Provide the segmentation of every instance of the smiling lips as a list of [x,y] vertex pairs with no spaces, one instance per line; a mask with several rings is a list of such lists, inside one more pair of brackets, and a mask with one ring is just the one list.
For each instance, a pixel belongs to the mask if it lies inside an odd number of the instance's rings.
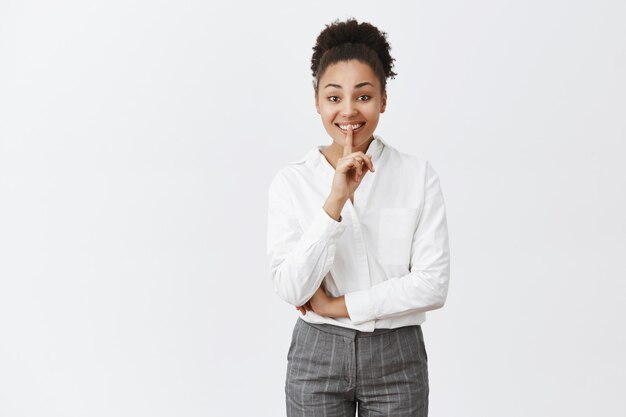
[[[359,132],[364,124],[366,123],[364,122],[359,122],[351,125],[353,130],[352,131],[353,134]],[[350,124],[336,124],[338,123],[334,124],[343,132],[341,133],[347,134],[348,130],[348,126],[350,126]]]

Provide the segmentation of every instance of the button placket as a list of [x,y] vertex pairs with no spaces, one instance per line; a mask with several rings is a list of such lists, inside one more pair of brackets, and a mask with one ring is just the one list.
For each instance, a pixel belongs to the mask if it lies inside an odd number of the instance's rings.
[[365,240],[363,235],[362,224],[360,221],[358,213],[355,207],[351,203],[349,207],[351,220],[352,220],[354,244],[354,249],[357,260],[358,268],[358,277],[367,277],[368,286],[371,286],[371,277],[369,271],[367,256],[367,249],[365,244]]

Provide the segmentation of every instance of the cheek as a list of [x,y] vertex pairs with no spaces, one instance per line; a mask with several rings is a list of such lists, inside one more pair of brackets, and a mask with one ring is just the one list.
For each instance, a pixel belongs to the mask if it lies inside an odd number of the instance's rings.
[[372,122],[377,122],[380,116],[380,113],[376,110],[378,109],[372,109],[372,110],[368,112],[366,116],[368,120],[369,120]]
[[325,122],[325,123],[329,123],[332,124],[336,117],[336,115],[334,111],[326,109],[322,109],[320,113]]
[[368,121],[368,125],[372,126],[372,125],[376,124],[378,120],[378,116],[375,114],[367,114],[365,116]]

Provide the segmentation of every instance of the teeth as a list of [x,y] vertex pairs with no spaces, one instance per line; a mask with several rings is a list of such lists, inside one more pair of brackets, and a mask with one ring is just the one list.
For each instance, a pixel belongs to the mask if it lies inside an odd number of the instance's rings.
[[[359,124],[352,125],[353,130],[358,128],[362,126],[364,124],[363,123]],[[339,125],[339,127],[343,130],[347,130],[349,125]]]

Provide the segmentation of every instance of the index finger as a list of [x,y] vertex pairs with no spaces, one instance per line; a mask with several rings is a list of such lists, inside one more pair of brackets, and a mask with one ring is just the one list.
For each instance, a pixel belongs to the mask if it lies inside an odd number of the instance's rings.
[[353,142],[352,131],[352,126],[348,124],[348,128],[346,136],[343,154],[344,157],[352,153],[352,146]]

